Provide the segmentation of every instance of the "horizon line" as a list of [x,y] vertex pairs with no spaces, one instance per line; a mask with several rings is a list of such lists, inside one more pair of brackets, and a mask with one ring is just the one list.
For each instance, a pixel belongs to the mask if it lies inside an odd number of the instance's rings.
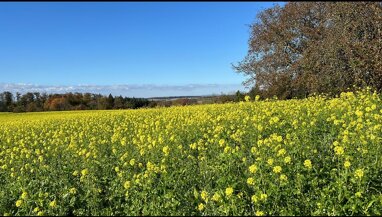
[[15,93],[20,92],[18,93],[36,92],[57,94],[73,92],[74,93],[89,93],[106,95],[110,94],[114,95],[119,95],[127,97],[145,98],[166,97],[196,96],[208,96],[219,95],[236,92],[237,90],[242,91],[247,88],[242,84],[232,83],[228,83],[224,84],[220,83],[200,84],[195,83],[183,84],[114,84],[110,85],[106,84],[105,85],[89,84],[65,85],[44,85],[28,83],[0,83],[0,91],[2,92],[7,91]]

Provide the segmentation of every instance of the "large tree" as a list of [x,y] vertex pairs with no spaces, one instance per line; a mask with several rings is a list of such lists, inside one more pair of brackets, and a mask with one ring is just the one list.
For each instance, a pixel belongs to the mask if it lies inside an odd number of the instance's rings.
[[240,73],[247,74],[248,78],[244,83],[248,86],[255,84],[255,88],[259,90],[267,97],[275,95],[281,98],[303,97],[313,93],[325,93],[336,94],[354,86],[358,87],[371,86],[381,91],[382,84],[382,4],[378,2],[289,2],[283,8],[277,5],[258,14],[257,19],[250,27],[251,31],[249,42],[249,49],[245,58],[233,67]]

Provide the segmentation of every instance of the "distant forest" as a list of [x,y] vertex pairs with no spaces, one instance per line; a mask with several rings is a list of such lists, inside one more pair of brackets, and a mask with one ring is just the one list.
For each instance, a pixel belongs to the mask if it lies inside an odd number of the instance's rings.
[[238,91],[233,95],[225,95],[202,97],[182,97],[176,98],[172,97],[150,98],[152,99],[142,98],[115,96],[111,94],[106,96],[99,94],[83,93],[50,94],[35,92],[30,92],[23,94],[18,93],[14,94],[8,91],[0,93],[0,112],[27,112],[50,111],[86,110],[98,110],[121,109],[134,109],[146,107],[164,107],[179,105],[205,104],[212,103],[238,102],[244,100],[244,93]]

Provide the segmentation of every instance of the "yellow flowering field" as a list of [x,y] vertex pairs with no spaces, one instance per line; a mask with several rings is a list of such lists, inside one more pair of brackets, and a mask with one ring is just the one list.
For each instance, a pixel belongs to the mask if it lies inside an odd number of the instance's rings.
[[282,101],[275,100],[259,101],[255,99],[237,103],[131,110],[60,112],[13,114],[0,114],[0,215],[7,215],[382,215],[382,147],[381,140],[382,108],[380,95],[367,91],[355,92],[343,93],[339,97],[330,99],[320,96]]

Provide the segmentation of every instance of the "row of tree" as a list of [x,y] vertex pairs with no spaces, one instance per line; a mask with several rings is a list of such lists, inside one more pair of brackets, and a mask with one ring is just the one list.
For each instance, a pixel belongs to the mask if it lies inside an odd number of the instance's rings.
[[279,98],[284,99],[305,97],[314,93],[323,93],[334,95],[346,90],[368,86],[381,91],[382,87],[382,2],[288,2],[282,7],[277,5],[258,14],[257,19],[250,27],[249,49],[245,58],[233,67],[239,72],[249,76],[245,84],[253,87],[253,91],[265,97],[271,97],[275,95]]
[[200,97],[180,97],[173,99],[173,97],[164,98],[160,100],[156,100],[143,98],[133,98],[118,96],[113,97],[110,93],[107,97],[100,94],[81,93],[50,94],[35,92],[30,92],[23,94],[17,93],[14,95],[10,92],[6,91],[1,93],[0,94],[0,112],[25,112],[48,111],[88,110],[98,110],[121,109],[133,109],[145,107],[158,107],[181,106],[199,104],[201,104],[235,102],[243,101],[246,93],[238,91],[234,94],[230,95],[224,94],[214,96]]
[[155,106],[156,103],[143,98],[131,98],[119,96],[114,97],[110,94],[109,96],[104,96],[100,94],[82,93],[49,94],[43,93],[43,94],[36,92],[30,92],[23,94],[18,93],[14,96],[11,92],[6,91],[0,94],[0,112],[23,112],[46,111],[82,110],[96,110],[119,109],[134,109],[144,107]]

